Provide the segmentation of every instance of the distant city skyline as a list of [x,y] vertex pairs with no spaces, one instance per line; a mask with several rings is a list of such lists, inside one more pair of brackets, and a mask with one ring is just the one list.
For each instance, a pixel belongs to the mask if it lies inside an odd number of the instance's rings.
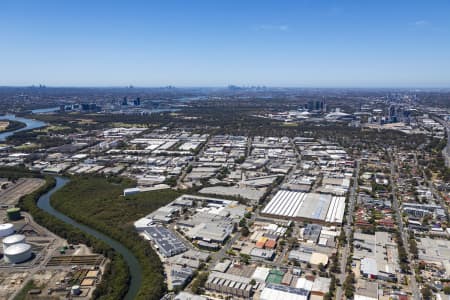
[[282,87],[391,88],[400,87],[411,88],[450,87],[450,2],[442,0],[430,1],[349,1],[205,1],[107,1],[5,0],[0,5],[0,86],[25,86],[36,85],[76,87],[119,87],[131,85],[138,87],[157,87],[171,85],[179,87],[222,87],[228,85]]

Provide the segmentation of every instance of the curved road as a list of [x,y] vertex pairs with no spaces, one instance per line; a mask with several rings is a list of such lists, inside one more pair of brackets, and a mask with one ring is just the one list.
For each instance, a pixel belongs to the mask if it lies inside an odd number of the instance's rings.
[[131,278],[128,291],[124,299],[127,300],[131,300],[135,298],[141,284],[142,278],[142,271],[138,261],[132,253],[124,246],[117,241],[96,230],[75,221],[52,207],[50,203],[50,199],[51,195],[68,183],[69,179],[60,177],[56,177],[56,186],[48,192],[41,196],[38,201],[37,204],[39,208],[54,216],[62,221],[75,227],[86,233],[91,235],[103,241],[123,256],[130,270]]

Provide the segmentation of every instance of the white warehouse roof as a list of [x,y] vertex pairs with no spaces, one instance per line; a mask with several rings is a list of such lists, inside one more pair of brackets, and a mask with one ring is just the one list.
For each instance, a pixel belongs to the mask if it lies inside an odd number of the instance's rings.
[[313,286],[313,282],[304,278],[298,278],[297,282],[295,287],[298,289],[305,289],[303,290],[311,291]]
[[302,289],[293,288],[288,286],[284,286],[272,284],[268,284],[262,291],[260,296],[260,300],[307,300],[310,292]]
[[254,272],[251,278],[252,279],[259,282],[265,282],[270,272],[270,270],[269,268],[261,267],[257,267]]
[[275,195],[261,213],[278,216],[292,218],[299,218],[323,221],[329,223],[342,223],[345,209],[345,197],[339,197],[328,194],[306,193],[293,191],[281,190]]

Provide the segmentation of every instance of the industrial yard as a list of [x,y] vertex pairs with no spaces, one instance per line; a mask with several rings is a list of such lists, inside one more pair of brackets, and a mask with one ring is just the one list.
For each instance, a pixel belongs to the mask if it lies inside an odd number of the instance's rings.
[[17,180],[11,181],[5,178],[0,178],[0,220],[4,220],[7,218],[8,210],[15,207],[21,197],[30,193],[36,190],[46,182],[42,179],[36,178],[20,178]]
[[0,236],[2,240],[0,268],[0,299],[11,299],[23,289],[33,285],[33,288],[26,292],[33,295],[33,299],[46,299],[50,296],[56,299],[65,299],[74,296],[80,299],[89,299],[96,285],[101,279],[102,270],[107,262],[103,256],[92,253],[90,249],[83,245],[71,245],[34,221],[31,215],[15,207],[19,198],[41,187],[45,180],[39,179],[19,178],[16,182],[3,181],[7,187],[2,192],[8,191],[8,197],[2,197],[0,204],[5,207],[3,221],[0,225]]
[[[343,149],[334,144],[303,137],[292,138],[225,136],[211,136],[191,165],[190,171],[182,176],[178,186],[207,186],[200,189],[198,195],[185,194],[136,221],[133,225],[143,238],[149,241],[164,263],[169,289],[176,289],[182,287],[197,293],[195,273],[209,272],[202,290],[207,298],[230,297],[234,299],[280,299],[284,298],[301,299],[325,296],[333,286],[326,272],[336,260],[338,243],[337,238],[341,233],[350,181],[354,178],[355,162]],[[223,199],[227,196],[237,200]],[[265,201],[260,205],[263,196]]]

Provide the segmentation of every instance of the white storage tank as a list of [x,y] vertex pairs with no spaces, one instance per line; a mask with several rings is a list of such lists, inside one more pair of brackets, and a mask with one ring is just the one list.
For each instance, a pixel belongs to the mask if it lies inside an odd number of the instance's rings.
[[5,224],[0,224],[0,237],[5,237],[10,235],[14,233],[14,228],[13,224],[9,223],[3,223]]
[[80,286],[79,285],[76,285],[72,286],[71,290],[71,294],[77,296],[81,294]]
[[26,242],[26,238],[24,235],[20,234],[14,234],[4,238],[2,242],[3,244],[3,248],[4,250],[11,246],[15,244],[24,243]]
[[6,263],[11,263],[15,264],[23,262],[31,258],[32,254],[31,247],[29,244],[23,243],[19,243],[11,246],[10,246],[4,250],[4,259]]

